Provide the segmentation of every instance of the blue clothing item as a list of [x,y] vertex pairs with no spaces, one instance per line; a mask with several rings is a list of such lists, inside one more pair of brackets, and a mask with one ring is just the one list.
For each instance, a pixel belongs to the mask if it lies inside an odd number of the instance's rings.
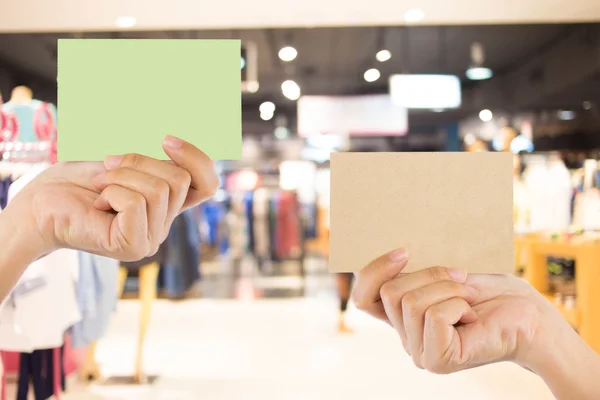
[[2,179],[0,181],[0,209],[5,209],[8,203],[8,195],[9,189],[13,181],[11,177],[6,177],[8,178]]
[[118,297],[118,275],[119,263],[115,260],[87,253],[79,252],[80,263],[79,272],[79,278],[76,289],[76,293],[82,317],[81,321],[71,328],[73,348],[85,347],[104,336],[108,328],[111,316],[115,309]]
[[318,212],[316,203],[302,204],[305,222],[305,226],[304,231],[305,238],[313,239],[317,237],[317,222]]
[[255,251],[254,223],[254,214],[253,210],[254,198],[254,193],[251,191],[247,192],[244,198],[244,205],[247,222],[248,245],[248,249],[250,253],[254,253]]
[[224,217],[224,212],[223,207],[218,203],[213,201],[209,201],[201,205],[202,215],[204,220],[208,226],[208,237],[209,245],[214,246],[218,244],[219,240],[219,225],[221,221]]
[[166,241],[164,262],[161,270],[163,287],[168,297],[181,297],[197,281],[201,278],[199,269],[200,259],[199,245],[200,243],[200,234],[197,221],[192,210],[186,210],[175,218]]

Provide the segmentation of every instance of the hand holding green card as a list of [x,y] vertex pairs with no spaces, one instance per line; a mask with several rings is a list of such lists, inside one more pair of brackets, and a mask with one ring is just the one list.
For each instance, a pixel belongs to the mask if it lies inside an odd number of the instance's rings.
[[108,155],[130,153],[134,152],[154,158],[167,159],[159,143],[166,134],[176,135],[200,148],[214,160],[235,160],[241,158],[241,80],[240,63],[241,45],[239,40],[60,39],[58,43],[58,157],[60,161],[101,161]]

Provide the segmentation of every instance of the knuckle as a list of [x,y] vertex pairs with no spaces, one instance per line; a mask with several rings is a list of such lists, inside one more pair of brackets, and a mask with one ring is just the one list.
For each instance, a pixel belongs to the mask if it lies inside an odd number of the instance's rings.
[[443,280],[448,278],[449,275],[446,267],[436,266],[436,267],[432,267],[428,269],[431,278],[435,281]]
[[445,375],[450,373],[451,371],[448,366],[448,365],[443,362],[442,360],[437,359],[435,360],[431,360],[427,362],[426,363],[423,367],[428,371],[435,374],[441,375]]
[[146,200],[143,195],[142,195],[138,193],[132,193],[130,197],[127,202],[128,207],[132,209],[138,209],[136,208],[146,207]]
[[397,291],[393,282],[394,281],[388,281],[381,286],[380,291],[380,296],[383,301],[390,303],[392,303],[395,299],[397,295]]
[[121,166],[126,166],[135,169],[141,165],[142,161],[142,156],[138,154],[132,153],[130,153],[125,155],[122,161]]
[[175,174],[174,179],[174,184],[178,189],[181,188],[189,188],[192,178],[191,179],[191,174],[186,170],[180,168],[177,174]]
[[150,195],[152,197],[148,200],[152,202],[159,203],[167,199],[168,199],[170,189],[168,184],[164,180],[156,178],[152,185],[153,189]]
[[157,178],[154,185],[156,191],[162,195],[169,194],[167,193],[171,190],[167,182],[161,179]]
[[426,310],[425,314],[425,318],[429,321],[433,323],[438,323],[442,321],[443,319],[443,315],[439,308],[435,307],[431,307]]
[[417,351],[415,351],[412,355],[413,364],[418,368],[422,370],[424,369],[424,367],[421,358],[421,353]]
[[418,308],[419,304],[420,295],[419,290],[414,290],[414,291],[407,293],[402,299],[402,303],[403,309],[407,310],[408,311],[414,311]]
[[150,249],[146,257],[151,257],[157,254],[159,249],[160,245],[159,243],[154,243],[150,245],[149,244],[149,249]]

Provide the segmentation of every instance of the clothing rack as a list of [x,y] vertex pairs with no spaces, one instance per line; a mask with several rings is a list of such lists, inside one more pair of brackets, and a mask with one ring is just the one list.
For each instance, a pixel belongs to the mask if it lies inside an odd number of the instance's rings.
[[[0,162],[4,164],[5,170],[15,179],[27,171],[25,164],[46,163],[55,163],[57,159],[57,135],[55,122],[47,103],[41,103],[34,113],[33,120],[34,131],[38,141],[26,142],[19,140],[20,126],[17,116],[12,113],[4,111],[0,107]],[[53,387],[54,391],[53,399],[60,400],[61,388],[61,348],[55,348],[52,352],[52,362],[54,369]],[[0,352],[3,363],[1,382],[0,400],[6,400],[6,367],[4,354]]]

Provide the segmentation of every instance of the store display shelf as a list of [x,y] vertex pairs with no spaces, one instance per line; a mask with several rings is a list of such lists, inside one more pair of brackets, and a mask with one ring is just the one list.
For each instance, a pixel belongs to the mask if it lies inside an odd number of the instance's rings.
[[565,307],[565,305],[557,302],[554,294],[549,293],[543,293],[544,297],[549,301],[553,303],[561,313],[563,316],[574,329],[578,329],[580,325],[580,320],[579,311],[576,306],[571,308],[569,307]]

